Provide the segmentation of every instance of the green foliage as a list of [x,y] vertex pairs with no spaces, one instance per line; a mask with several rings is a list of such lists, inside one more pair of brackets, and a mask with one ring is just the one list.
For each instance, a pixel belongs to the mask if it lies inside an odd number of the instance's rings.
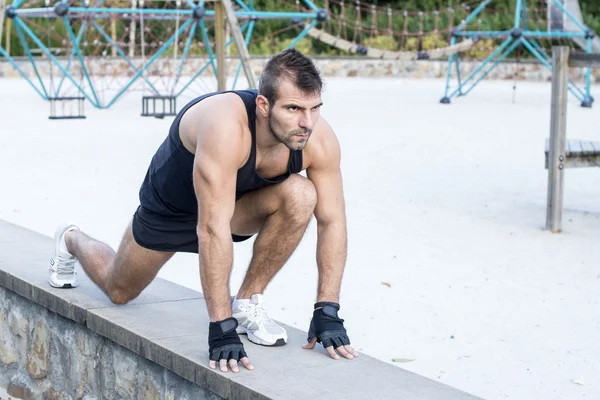
[[364,46],[370,47],[382,50],[386,50],[395,51],[397,50],[397,43],[394,37],[387,35],[385,36],[375,36],[366,40]]

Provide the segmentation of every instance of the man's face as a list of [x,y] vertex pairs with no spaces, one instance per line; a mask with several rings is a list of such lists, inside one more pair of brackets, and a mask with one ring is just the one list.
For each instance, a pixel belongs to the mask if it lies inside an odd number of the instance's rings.
[[290,82],[284,79],[280,83],[276,102],[269,109],[268,120],[270,129],[273,136],[282,143],[292,150],[302,150],[306,145],[312,133],[313,128],[317,121],[320,115],[320,108],[322,104],[320,95],[307,95],[298,89]]

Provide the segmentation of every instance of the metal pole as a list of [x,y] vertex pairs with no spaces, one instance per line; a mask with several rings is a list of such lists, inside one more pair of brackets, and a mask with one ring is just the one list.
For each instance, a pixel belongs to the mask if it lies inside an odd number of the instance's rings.
[[213,4],[215,4],[215,32],[217,67],[217,73],[218,91],[225,90],[226,82],[225,49],[225,18],[222,1],[218,1]]
[[553,50],[551,116],[549,149],[548,158],[548,188],[546,228],[552,232],[556,233],[561,231],[562,208],[563,204],[564,163],[565,159],[567,102],[569,46],[554,46]]

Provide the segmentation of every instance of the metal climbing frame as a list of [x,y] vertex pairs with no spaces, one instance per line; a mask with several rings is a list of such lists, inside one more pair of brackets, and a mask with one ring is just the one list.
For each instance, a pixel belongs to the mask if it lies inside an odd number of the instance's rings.
[[[440,102],[448,105],[455,96],[465,96],[470,92],[501,62],[521,44],[546,67],[552,71],[552,58],[536,40],[543,39],[553,40],[560,39],[584,39],[586,43],[585,53],[591,53],[595,32],[586,26],[569,11],[565,5],[564,0],[548,0],[548,6],[553,13],[562,16],[562,21],[568,21],[574,29],[568,31],[564,29],[565,24],[556,24],[554,27],[550,19],[546,31],[528,29],[526,0],[516,0],[515,17],[514,25],[511,30],[501,31],[466,31],[467,25],[477,17],[493,0],[484,0],[460,25],[453,30],[450,44],[454,45],[460,37],[481,39],[486,38],[496,38],[505,39],[502,43],[476,70],[463,80],[461,76],[461,68],[458,54],[451,54],[448,59],[448,67],[445,94]],[[591,107],[594,100],[591,94],[591,68],[587,68],[584,89],[579,88],[572,79],[569,79],[569,90],[581,103],[582,107]],[[453,68],[456,68],[458,87],[452,91],[450,85]]]
[[[256,11],[252,0],[234,0],[239,8],[234,10],[229,0],[210,1],[211,9],[204,8],[208,1],[202,0],[184,0],[181,9],[144,8],[144,0],[139,0],[140,7],[118,8],[102,7],[104,0],[98,0],[94,6],[90,6],[89,0],[76,0],[76,5],[70,5],[68,0],[61,0],[52,6],[47,2],[46,7],[34,8],[21,8],[25,0],[13,0],[13,4],[7,7],[4,14],[15,26],[21,42],[28,55],[37,79],[30,79],[5,49],[0,46],[0,53],[44,100],[61,97],[60,85],[55,86],[43,80],[38,71],[37,65],[41,59],[32,56],[27,43],[32,41],[59,72],[62,81],[66,79],[78,90],[77,96],[82,96],[96,108],[108,110],[137,80],[142,80],[153,96],[175,98],[181,95],[207,68],[211,67],[218,80],[218,90],[225,90],[224,67],[224,49],[235,41],[238,48],[250,42],[255,24],[261,19],[283,19],[311,21],[286,48],[294,47],[319,22],[327,21],[327,10],[317,8],[311,0],[302,0],[313,12],[284,12]],[[132,60],[118,44],[101,27],[96,20],[109,18],[132,19],[181,20],[180,26],[160,47],[141,67],[136,67]],[[80,42],[86,29],[95,29],[120,58],[124,60],[134,72],[126,85],[109,99],[104,101],[98,94],[98,89],[90,74]],[[49,20],[60,20],[64,23],[72,49],[68,64],[64,66],[28,24],[28,18],[45,18]],[[187,31],[188,35],[181,55],[175,85],[162,92],[149,81],[146,73],[159,57],[163,56],[170,46]],[[181,82],[181,72],[197,30],[200,30],[203,42],[208,54],[208,62],[185,82]],[[234,37],[225,43],[225,13],[229,22],[235,19],[239,20],[241,25],[238,32],[233,28]],[[211,48],[206,21],[215,21],[215,49]],[[81,73],[79,81],[74,76],[70,67],[74,59],[78,60]],[[241,49],[240,63],[237,69],[234,81],[234,87],[242,69],[243,57],[248,54]],[[77,18],[83,21],[78,33],[74,31],[72,21]],[[244,71],[248,76],[248,67]]]

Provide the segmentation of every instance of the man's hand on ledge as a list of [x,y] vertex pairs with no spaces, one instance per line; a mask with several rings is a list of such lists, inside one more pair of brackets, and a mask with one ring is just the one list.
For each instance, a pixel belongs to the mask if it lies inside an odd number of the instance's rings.
[[307,339],[308,343],[302,346],[306,349],[313,349],[319,341],[333,359],[340,359],[340,357],[336,352],[348,359],[352,359],[358,357],[358,353],[350,346],[350,342],[343,324],[344,320],[338,317],[339,304],[331,302],[317,302],[310,325]]
[[221,371],[228,372],[228,366],[234,372],[239,372],[238,361],[241,361],[244,366],[249,370],[253,370],[254,368],[246,354],[242,343],[236,331],[239,322],[234,318],[231,317],[224,320],[210,323],[209,328],[209,356],[210,360],[209,365],[210,369],[215,369],[218,360]]

